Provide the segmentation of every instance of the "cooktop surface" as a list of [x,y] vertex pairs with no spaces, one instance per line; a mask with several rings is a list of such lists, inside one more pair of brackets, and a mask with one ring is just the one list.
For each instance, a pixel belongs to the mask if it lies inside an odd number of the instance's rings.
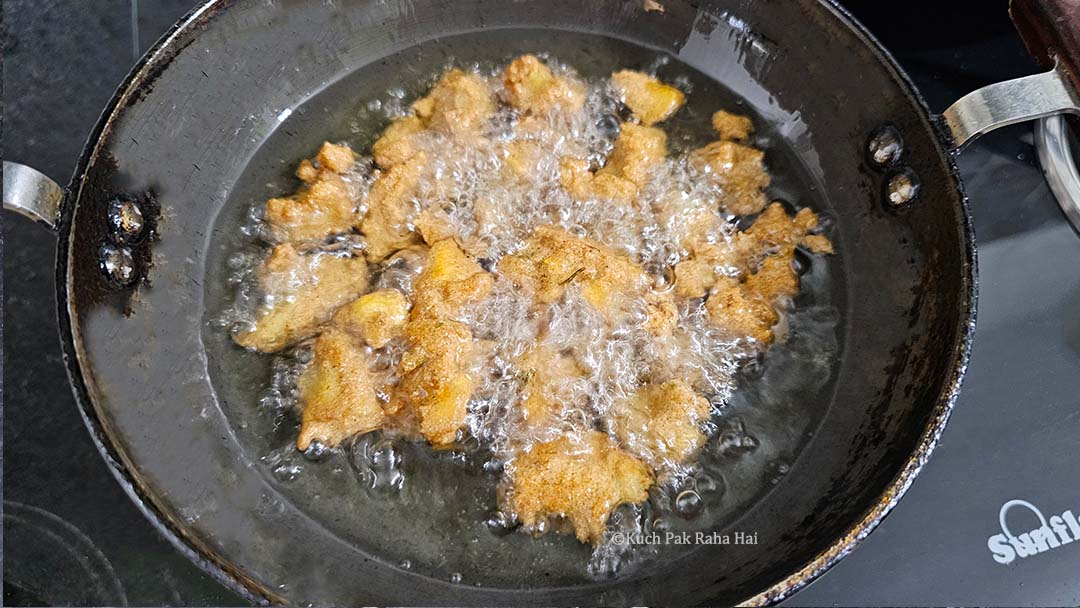
[[[980,297],[974,351],[958,405],[933,458],[894,511],[854,553],[788,601],[788,605],[1080,605],[1080,542],[1036,544],[1023,556],[1008,541],[1044,525],[1063,531],[1061,538],[1080,537],[1080,243],[1048,190],[1034,153],[1031,125],[1015,125],[977,140],[959,159],[974,217],[979,246]],[[64,371],[56,325],[52,261],[56,238],[23,218],[4,211],[3,564],[5,605],[244,605],[246,601],[204,573],[158,535],[128,499],[102,461],[80,419]],[[5,0],[3,158],[29,164],[65,184],[97,115],[137,57],[192,5],[186,0],[98,0],[94,2]],[[901,15],[877,2],[850,2],[851,8],[897,57],[937,112],[980,85],[1037,72],[1008,21],[1004,2],[958,2],[928,20],[922,9]]]

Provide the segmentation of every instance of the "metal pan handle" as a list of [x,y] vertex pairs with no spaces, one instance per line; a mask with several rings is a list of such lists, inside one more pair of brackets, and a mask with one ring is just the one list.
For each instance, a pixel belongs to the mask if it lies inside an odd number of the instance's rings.
[[989,85],[964,96],[943,112],[942,117],[951,137],[954,151],[959,152],[973,139],[987,132],[1010,124],[1039,119],[1036,131],[1036,143],[1043,168],[1056,199],[1075,228],[1080,232],[1080,177],[1070,149],[1066,123],[1061,114],[1067,113],[1080,114],[1080,0],[1010,0],[1010,17],[1029,51],[1040,64],[1050,70],[1043,73]]
[[990,85],[964,96],[945,111],[942,116],[953,138],[953,146],[959,152],[973,139],[991,130],[1011,124],[1063,113],[1080,113],[1080,0],[1010,0],[1009,12],[1017,30],[1031,54],[1049,72]]
[[954,150],[959,151],[976,138],[992,130],[1012,124],[1043,118],[1062,113],[1080,113],[1080,92],[1072,84],[1068,70],[1060,61],[1048,72],[992,84],[965,95],[943,112],[942,117],[952,137]]
[[28,166],[4,160],[3,165],[3,208],[15,211],[38,222],[55,232],[58,227],[60,215],[60,207],[64,194],[63,189],[55,182],[40,172]]

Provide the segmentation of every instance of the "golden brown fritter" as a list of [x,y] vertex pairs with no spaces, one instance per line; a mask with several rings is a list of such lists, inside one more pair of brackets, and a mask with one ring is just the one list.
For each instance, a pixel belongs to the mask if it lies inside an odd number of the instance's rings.
[[475,366],[480,349],[467,326],[453,319],[464,306],[478,303],[490,294],[494,279],[474,261],[464,254],[451,239],[437,242],[431,249],[426,266],[414,283],[414,304],[405,331],[408,348],[399,366],[401,382],[394,396],[392,410],[396,411],[407,405],[411,406],[418,420],[421,434],[436,448],[445,449],[454,446],[458,430],[464,426],[468,401],[476,385]]
[[350,148],[325,142],[316,158],[318,168],[310,161],[303,161],[297,169],[297,174],[305,183],[296,193],[287,197],[269,199],[266,204],[265,217],[275,238],[281,241],[302,241],[321,240],[329,235],[350,232],[358,217],[356,211],[359,195],[358,185],[344,174],[355,164],[356,157]]
[[590,171],[588,161],[564,156],[559,163],[560,184],[574,200],[583,201],[595,199],[610,200],[617,203],[626,204],[632,201],[637,194],[638,188],[635,183],[612,173],[594,173]]
[[634,453],[655,468],[661,467],[663,463],[682,463],[695,456],[707,438],[701,427],[701,423],[710,417],[711,407],[707,400],[699,395],[683,380],[673,380],[660,384],[648,384],[628,399],[617,404],[614,412],[615,432],[624,446],[636,446]]
[[364,295],[339,309],[332,318],[334,326],[355,336],[362,339],[373,348],[381,348],[400,335],[408,315],[409,304],[406,296],[396,289],[382,289]]
[[640,187],[644,185],[652,171],[663,162],[666,155],[667,137],[662,130],[652,127],[646,127],[629,123],[622,123],[620,133],[604,167],[598,171],[597,175],[614,175],[630,181]]
[[378,177],[373,184],[367,198],[368,211],[359,226],[367,241],[366,256],[371,263],[378,262],[398,250],[418,242],[418,236],[411,230],[410,221],[416,213],[415,199],[417,187],[427,159],[425,154],[417,153],[408,160],[395,166]]
[[457,237],[458,233],[454,224],[445,209],[439,205],[432,205],[417,215],[413,223],[415,230],[420,234],[425,244],[432,245],[440,241]]
[[548,345],[538,344],[524,353],[515,361],[515,365],[522,375],[524,382],[518,412],[518,418],[525,429],[535,432],[540,431],[551,425],[560,408],[567,405],[566,401],[570,396],[569,384],[576,378],[583,376],[584,372],[574,358]]
[[611,75],[611,82],[627,106],[642,125],[647,127],[666,119],[676,112],[685,102],[685,96],[681,91],[641,72],[629,70],[622,70]]
[[[799,279],[793,265],[796,246],[804,246],[813,253],[832,254],[832,245],[826,236],[807,234],[818,226],[818,218],[811,209],[804,208],[794,216],[788,216],[781,203],[773,203],[766,208],[746,231],[735,234],[731,245],[720,249],[701,248],[689,259],[676,265],[676,292],[687,297],[698,297],[712,287],[706,307],[712,322],[737,337],[749,337],[768,345],[774,338],[772,327],[780,318],[775,307],[779,298],[795,298],[799,289]],[[709,258],[711,251],[745,278],[741,283],[738,278],[709,273],[709,269],[718,260]]]
[[689,257],[674,266],[676,295],[686,298],[703,297],[716,281],[723,276],[736,276],[745,271],[747,264],[746,254],[739,246],[740,240],[737,234],[732,243],[724,241],[713,243],[704,243],[696,246]]
[[417,279],[414,288],[414,303],[411,319],[428,318],[451,318],[457,315],[463,306],[480,302],[490,293],[494,282],[492,275],[484,270],[476,261],[466,255],[452,239],[445,239],[432,246],[426,266]]
[[499,272],[533,295],[539,304],[549,304],[559,299],[569,284],[580,285],[584,299],[601,313],[618,311],[617,296],[642,292],[645,285],[645,276],[640,266],[626,256],[590,239],[574,236],[559,228],[551,226],[542,226],[537,228],[523,249],[502,259],[498,266]]
[[399,366],[400,383],[394,395],[390,411],[395,413],[403,407],[411,406],[418,420],[421,434],[437,449],[448,449],[456,443],[458,430],[464,426],[468,401],[475,387],[474,358],[477,353],[477,344],[467,326],[460,322],[443,319],[422,318],[408,322],[404,329],[409,346]]
[[431,129],[454,136],[479,135],[494,113],[495,104],[488,86],[480,76],[457,69],[451,69],[443,75],[426,96],[414,102],[412,107],[425,126]]
[[729,277],[721,277],[716,281],[705,304],[711,322],[735,338],[751,338],[764,345],[770,344],[774,338],[772,327],[779,321],[779,316],[772,303],[757,293],[749,289],[737,279]]
[[556,76],[549,67],[533,55],[527,54],[513,60],[504,71],[503,78],[508,104],[525,113],[543,115],[555,109],[572,112],[582,107],[585,99],[585,92],[583,87],[569,80]]
[[424,131],[425,127],[421,119],[414,115],[408,115],[396,119],[384,130],[379,138],[372,145],[372,155],[376,163],[383,169],[389,169],[413,157],[419,150],[416,140],[416,136]]
[[713,180],[724,193],[720,204],[731,213],[738,215],[745,215],[759,212],[765,207],[766,201],[764,190],[770,183],[770,177],[764,166],[764,151],[730,141],[716,141],[691,153],[691,162],[703,172],[706,179]]
[[712,125],[721,140],[726,140],[738,142],[745,142],[753,131],[753,122],[747,117],[727,112],[723,110],[719,110],[712,115]]
[[674,268],[675,282],[675,291],[678,296],[685,298],[695,298],[704,297],[721,274],[722,267],[707,257],[694,256],[677,263]]
[[[730,242],[700,243],[694,245],[689,256],[675,266],[676,294],[682,297],[703,297],[720,275],[737,276],[749,273],[763,258],[780,256],[785,258],[789,266],[796,246],[803,246],[811,252],[819,254],[831,254],[833,250],[830,240],[823,235],[808,234],[818,226],[818,218],[811,209],[804,208],[794,216],[788,216],[781,203],[771,203],[746,231],[734,234]],[[770,276],[788,282],[795,281],[795,292],[784,294],[792,297],[797,290],[797,277],[787,278],[787,271],[779,272],[784,266],[773,261]],[[765,278],[760,278],[755,282],[759,284]]]
[[322,333],[315,341],[312,361],[299,377],[298,385],[302,407],[302,421],[296,445],[299,450],[306,450],[314,439],[329,447],[336,447],[346,438],[381,428],[387,419],[378,401],[362,346],[346,333],[331,329]]
[[321,325],[329,320],[334,310],[363,293],[367,287],[367,266],[362,256],[345,257],[324,253],[300,254],[291,244],[282,244],[275,247],[259,271],[260,286],[263,292],[273,297],[273,303],[261,313],[252,331],[236,333],[233,338],[238,345],[264,352],[275,352],[316,333]]
[[647,499],[653,480],[650,470],[639,460],[622,450],[604,433],[589,430],[582,436],[568,435],[534,446],[532,450],[517,457],[510,465],[510,485],[504,493],[506,505],[526,530],[537,534],[545,532],[549,521],[562,518],[572,526],[578,541],[595,543],[600,540],[611,512],[620,504],[641,502]]
[[745,289],[758,295],[769,303],[780,297],[793,297],[798,293],[799,285],[798,276],[793,266],[793,249],[765,257],[760,267],[755,273],[746,277],[744,285]]
[[810,208],[804,208],[798,211],[795,216],[788,216],[782,204],[775,202],[768,206],[747,230],[742,235],[743,242],[738,245],[742,250],[788,249],[800,244],[814,253],[830,254],[833,252],[831,243],[825,236],[808,234],[818,227],[819,221],[817,216]]

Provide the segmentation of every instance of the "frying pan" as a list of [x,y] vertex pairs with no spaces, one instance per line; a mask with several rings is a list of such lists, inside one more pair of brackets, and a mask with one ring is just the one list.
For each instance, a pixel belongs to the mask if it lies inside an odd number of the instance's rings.
[[[935,116],[885,50],[840,7],[826,0],[688,2],[416,0],[299,3],[211,0],[182,19],[136,66],[102,114],[66,190],[26,167],[4,162],[4,203],[59,232],[56,269],[61,332],[70,379],[89,429],[120,483],[150,520],[186,555],[255,602],[299,604],[765,604],[779,601],[811,581],[854,548],[896,504],[930,456],[957,396],[974,330],[976,291],[975,243],[964,192],[952,156],[972,138],[997,126],[1077,110],[1080,4],[1075,0],[1013,0],[1013,20],[1048,72],[976,91]],[[657,557],[613,579],[584,576],[588,549],[565,537],[498,536],[468,524],[491,499],[487,476],[461,462],[425,462],[427,500],[379,500],[352,475],[346,450],[313,464],[279,449],[294,431],[273,426],[256,402],[271,373],[270,361],[234,347],[212,321],[228,299],[229,262],[251,203],[291,188],[289,169],[326,139],[348,138],[363,149],[379,125],[357,123],[358,104],[404,85],[406,94],[449,62],[498,61],[527,51],[548,51],[594,76],[618,66],[643,67],[665,54],[713,106],[734,106],[756,118],[778,181],[771,193],[826,215],[839,254],[805,283],[834,313],[815,367],[777,347],[766,360],[764,376],[790,368],[798,372],[780,394],[759,378],[749,378],[731,407],[760,446],[731,465],[732,476],[716,503],[715,531],[754,533],[755,543],[660,548]],[[812,333],[813,319],[792,326],[792,342]],[[772,477],[765,490],[751,494],[743,480]],[[777,432],[767,422],[773,413],[797,421]]]

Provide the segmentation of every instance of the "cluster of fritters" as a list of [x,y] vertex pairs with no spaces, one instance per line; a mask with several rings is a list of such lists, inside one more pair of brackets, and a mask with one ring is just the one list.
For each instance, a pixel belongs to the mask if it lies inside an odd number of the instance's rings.
[[[695,314],[706,320],[710,334],[759,351],[773,342],[775,326],[799,289],[794,252],[832,253],[831,241],[816,232],[819,218],[807,208],[791,217],[781,203],[767,204],[764,153],[750,145],[751,120],[720,110],[711,117],[716,141],[676,157],[669,154],[667,136],[658,126],[684,106],[685,93],[645,73],[623,70],[591,88],[567,68],[525,54],[496,75],[451,69],[382,132],[366,157],[329,142],[295,171],[302,184],[293,195],[267,200],[263,215],[272,247],[256,273],[261,304],[252,324],[232,333],[239,346],[270,353],[305,345],[312,355],[298,380],[301,423],[296,448],[306,450],[314,441],[334,448],[351,437],[378,430],[401,434],[443,451],[459,447],[479,413],[476,394],[496,358],[515,389],[502,410],[500,508],[529,532],[572,531],[583,543],[600,540],[611,511],[621,504],[646,501],[650,488],[694,460],[708,437],[707,424],[715,409],[700,365],[679,363],[701,337],[686,319]],[[569,300],[592,312],[591,347],[631,333],[653,354],[604,399],[574,390],[605,371],[576,342],[551,338],[555,317]],[[507,293],[527,304],[511,349],[477,323],[495,293]],[[597,130],[597,98],[614,102],[618,129]],[[744,231],[734,229],[736,216],[757,216]],[[618,231],[602,219],[621,218]]]

